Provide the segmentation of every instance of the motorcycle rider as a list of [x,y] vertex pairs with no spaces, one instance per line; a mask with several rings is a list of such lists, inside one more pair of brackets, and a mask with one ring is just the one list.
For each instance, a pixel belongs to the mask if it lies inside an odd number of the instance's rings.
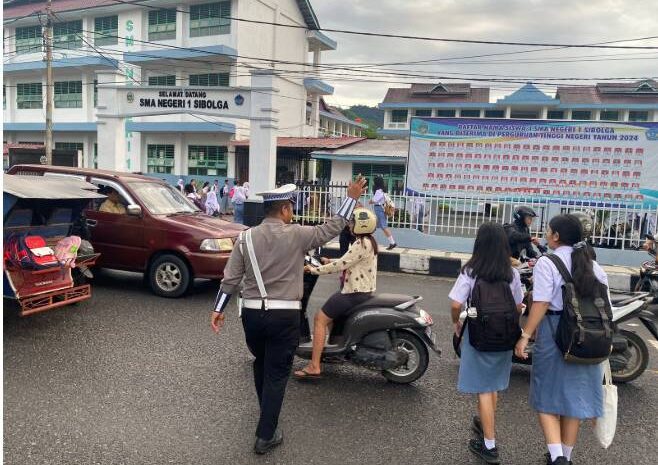
[[342,290],[333,294],[316,314],[314,319],[313,336],[313,348],[311,361],[306,367],[295,372],[294,376],[298,379],[311,379],[321,377],[321,357],[325,342],[327,329],[335,319],[348,316],[353,308],[370,299],[376,288],[377,259],[378,249],[377,242],[372,235],[377,227],[377,219],[373,212],[364,208],[357,208],[349,225],[355,240],[349,247],[348,251],[342,257],[316,268],[305,266],[305,271],[316,275],[320,275],[343,271],[345,272]]
[[537,258],[538,254],[532,246],[532,244],[536,245],[540,244],[539,238],[531,236],[529,228],[534,219],[537,215],[533,209],[527,206],[520,206],[515,209],[513,216],[514,222],[505,226],[513,258],[518,259],[524,250],[527,258]]

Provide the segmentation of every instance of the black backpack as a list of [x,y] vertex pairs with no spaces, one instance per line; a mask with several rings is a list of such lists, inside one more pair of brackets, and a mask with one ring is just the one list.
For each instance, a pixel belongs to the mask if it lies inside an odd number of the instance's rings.
[[563,308],[555,335],[556,344],[564,356],[564,360],[571,363],[586,364],[598,364],[608,359],[612,349],[613,330],[612,325],[612,310],[608,295],[608,290],[606,285],[597,280],[591,297],[581,297],[577,294],[572,277],[562,260],[557,256],[553,254],[547,257],[553,262],[560,273],[564,281],[562,288]]
[[513,349],[521,334],[519,323],[519,314],[509,283],[505,281],[489,282],[477,278],[471,296],[469,307],[475,307],[477,313],[475,317],[467,316],[469,339],[472,346],[478,351],[493,352],[505,351]]

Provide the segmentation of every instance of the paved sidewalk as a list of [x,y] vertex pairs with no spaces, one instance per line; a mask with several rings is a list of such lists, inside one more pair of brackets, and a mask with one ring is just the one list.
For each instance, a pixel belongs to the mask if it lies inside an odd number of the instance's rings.
[[[445,277],[457,277],[461,268],[470,258],[470,254],[452,252],[436,250],[417,249],[398,247],[391,251],[382,250],[379,255],[378,268],[381,271],[400,272]],[[615,290],[626,291],[632,290],[639,277],[639,268],[620,266],[602,266],[608,275],[610,287]],[[323,253],[333,258],[338,257],[339,245],[337,241],[333,241],[323,248]]]

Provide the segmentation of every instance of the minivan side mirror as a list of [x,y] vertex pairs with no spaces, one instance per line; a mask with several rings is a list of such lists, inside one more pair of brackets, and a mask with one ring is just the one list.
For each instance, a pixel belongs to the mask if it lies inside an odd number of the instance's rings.
[[133,216],[140,216],[142,215],[142,211],[141,206],[135,204],[132,204],[128,205],[126,210],[128,215]]

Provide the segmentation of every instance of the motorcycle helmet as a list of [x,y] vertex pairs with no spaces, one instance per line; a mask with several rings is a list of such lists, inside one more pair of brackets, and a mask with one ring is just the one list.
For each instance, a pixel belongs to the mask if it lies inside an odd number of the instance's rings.
[[536,212],[530,207],[526,206],[520,206],[515,208],[513,215],[514,220],[518,222],[522,222],[528,216],[533,218],[537,216]]
[[593,231],[593,221],[590,215],[584,212],[572,212],[571,215],[575,216],[580,222],[583,229],[583,239],[588,239],[592,235]]
[[377,222],[375,215],[372,211],[365,208],[356,208],[354,211],[352,220],[353,224],[353,232],[355,235],[372,234],[376,229]]

